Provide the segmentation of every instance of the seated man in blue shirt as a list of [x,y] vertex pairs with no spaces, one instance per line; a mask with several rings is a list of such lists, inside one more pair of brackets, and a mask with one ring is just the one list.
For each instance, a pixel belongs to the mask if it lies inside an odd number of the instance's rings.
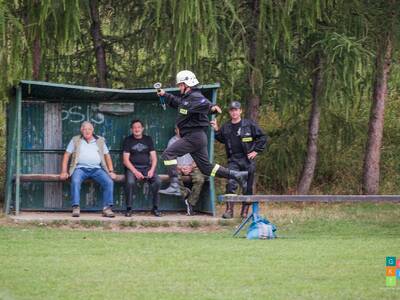
[[[88,121],[82,123],[80,130],[82,134],[73,137],[68,145],[62,161],[62,170],[60,176],[60,180],[65,180],[71,176],[72,215],[74,217],[80,217],[80,191],[82,182],[86,179],[90,178],[99,183],[102,189],[103,213],[103,217],[113,217],[115,216],[112,210],[113,202],[113,181],[116,177],[114,170],[110,154],[103,137],[98,136],[94,134],[94,126]],[[68,162],[71,157],[71,162],[69,168],[67,172]]]

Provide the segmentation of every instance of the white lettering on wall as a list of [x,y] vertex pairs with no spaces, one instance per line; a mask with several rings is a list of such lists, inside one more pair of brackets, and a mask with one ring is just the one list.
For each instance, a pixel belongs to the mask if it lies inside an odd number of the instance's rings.
[[92,122],[96,124],[101,124],[105,122],[104,114],[97,112],[98,108],[98,106],[94,104],[90,105],[88,105],[85,112],[83,113],[83,107],[78,105],[70,107],[68,110],[62,110],[62,120],[68,120],[69,122],[76,123],[80,123],[84,121],[88,121]]

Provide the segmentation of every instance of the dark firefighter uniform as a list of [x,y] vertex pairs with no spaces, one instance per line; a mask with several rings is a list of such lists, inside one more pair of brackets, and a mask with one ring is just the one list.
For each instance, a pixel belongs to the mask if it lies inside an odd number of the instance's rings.
[[235,170],[230,170],[217,164],[213,164],[209,162],[207,146],[208,142],[207,138],[206,131],[209,126],[209,122],[208,115],[212,113],[213,104],[206,98],[202,94],[199,89],[194,88],[180,97],[165,92],[166,103],[173,108],[178,109],[178,115],[176,121],[176,125],[180,131],[181,138],[166,149],[162,155],[162,159],[164,160],[164,164],[167,168],[170,179],[170,186],[166,189],[159,192],[165,194],[180,195],[179,186],[178,174],[176,166],[177,162],[176,158],[185,154],[190,153],[197,166],[204,175],[222,177],[236,180],[241,184],[246,185],[247,176],[247,172],[239,172]]
[[[248,158],[247,154],[254,151],[258,153],[262,152],[266,146],[267,140],[266,136],[254,121],[247,119],[242,119],[239,123],[234,124],[230,121],[224,124],[219,130],[215,132],[215,138],[217,140],[225,145],[226,152],[228,160],[228,166],[230,170],[244,171],[248,171],[247,188],[242,191],[246,195],[253,195],[253,186],[255,174],[255,160]],[[226,194],[235,193],[238,187],[237,183],[233,180],[229,180],[226,187]],[[233,209],[234,203],[230,202],[227,202],[227,209],[223,216],[225,218],[233,218]],[[248,212],[249,204],[242,203],[241,217],[246,217]],[[240,109],[241,107],[240,103],[236,101],[231,103],[230,109],[235,108]]]

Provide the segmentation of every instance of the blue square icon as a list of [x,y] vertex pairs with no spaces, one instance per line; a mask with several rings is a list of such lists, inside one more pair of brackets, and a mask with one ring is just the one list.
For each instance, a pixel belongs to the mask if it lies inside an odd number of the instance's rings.
[[386,266],[396,266],[396,257],[391,256],[387,256],[386,259]]
[[400,280],[400,269],[397,269],[396,272],[396,279],[399,280]]

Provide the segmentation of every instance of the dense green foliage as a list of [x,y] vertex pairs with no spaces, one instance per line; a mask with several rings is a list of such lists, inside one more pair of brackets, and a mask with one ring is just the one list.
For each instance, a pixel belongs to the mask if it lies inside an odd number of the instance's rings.
[[[320,57],[323,71],[323,87],[320,101],[321,113],[318,159],[311,193],[360,193],[362,168],[367,134],[375,67],[375,59],[380,37],[388,31],[384,21],[387,15],[398,13],[399,7],[386,5],[386,1],[307,0],[259,1],[170,0],[134,1],[100,0],[98,5],[107,67],[107,83],[112,88],[148,87],[160,80],[166,85],[173,85],[175,72],[185,68],[193,70],[202,83],[220,82],[222,86],[217,101],[226,108],[228,101],[240,99],[245,104],[252,94],[260,96],[259,121],[271,139],[268,150],[259,157],[259,170],[258,189],[267,192],[287,193],[295,190],[306,154],[307,135],[312,96],[312,76],[315,71],[315,58]],[[90,3],[96,0],[47,0],[39,1],[17,0],[0,0],[0,99],[2,103],[8,102],[10,87],[22,79],[35,79],[85,85],[96,85],[96,59],[91,33]],[[398,130],[399,87],[398,80],[400,75],[398,62],[393,59],[389,88],[381,164],[381,193],[399,193],[397,186],[399,157],[396,153],[399,139]],[[4,112],[3,108],[0,134],[4,142]],[[225,154],[220,146],[216,157],[222,160]],[[1,149],[0,158],[4,162],[4,148]],[[219,121],[227,121],[226,113]],[[34,75],[35,65],[39,72]],[[394,51],[397,45],[395,37]]]

